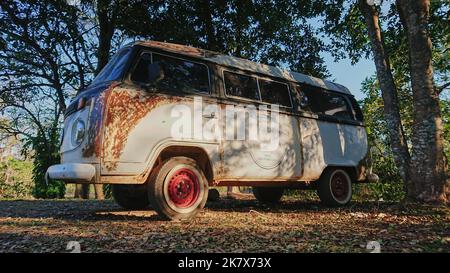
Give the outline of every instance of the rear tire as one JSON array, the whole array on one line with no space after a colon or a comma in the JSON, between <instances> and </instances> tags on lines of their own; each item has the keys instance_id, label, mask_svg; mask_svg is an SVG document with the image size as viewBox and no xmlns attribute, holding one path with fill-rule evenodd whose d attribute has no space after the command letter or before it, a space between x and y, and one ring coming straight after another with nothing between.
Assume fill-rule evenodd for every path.
<instances>
[{"instance_id":1,"label":"rear tire","mask_svg":"<svg viewBox=\"0 0 450 273\"><path fill-rule=\"evenodd\" d=\"M185 157L174 157L165 161L159 166L153 170L148 182L148 193L150 202L152 206L158 213L161 217L171 220L185 220L192 219L204 207L208 197L208 182L202 170L193 159Z\"/></svg>"},{"instance_id":2,"label":"rear tire","mask_svg":"<svg viewBox=\"0 0 450 273\"><path fill-rule=\"evenodd\" d=\"M253 193L256 199L260 202L266 204L274 204L279 203L280 200L284 192L284 188L278 187L253 187Z\"/></svg>"},{"instance_id":3,"label":"rear tire","mask_svg":"<svg viewBox=\"0 0 450 273\"><path fill-rule=\"evenodd\" d=\"M330 168L325 170L321 177L318 181L318 186L317 190L319 197L323 204L327 206L334 207L343 206L349 203L352 197L352 184L351 179L349 175L345 170L338 168Z\"/></svg>"},{"instance_id":4,"label":"rear tire","mask_svg":"<svg viewBox=\"0 0 450 273\"><path fill-rule=\"evenodd\" d=\"M118 185L112 185L112 195L117 204L126 209L131 210L139 210L147 208L149 204L147 189L146 185L122 185L116 184Z\"/></svg>"}]
</instances>

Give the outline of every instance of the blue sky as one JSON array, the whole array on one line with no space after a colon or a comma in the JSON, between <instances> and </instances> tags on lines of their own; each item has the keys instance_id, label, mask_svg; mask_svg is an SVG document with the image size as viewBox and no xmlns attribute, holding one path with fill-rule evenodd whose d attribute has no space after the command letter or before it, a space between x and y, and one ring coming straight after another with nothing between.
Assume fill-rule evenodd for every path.
<instances>
[{"instance_id":1,"label":"blue sky","mask_svg":"<svg viewBox=\"0 0 450 273\"><path fill-rule=\"evenodd\" d=\"M350 89L350 90L355 96L358 100L364 97L363 93L360 91L361 87L361 83L368 77L374 75L375 71L375 66L372 60L368 59L362 59L356 64L352 65L350 59L343 59L335 63L332 56L328 53L323 53L322 55L324 58L327 67L331 75L330 80L343 85Z\"/></svg>"}]
</instances>

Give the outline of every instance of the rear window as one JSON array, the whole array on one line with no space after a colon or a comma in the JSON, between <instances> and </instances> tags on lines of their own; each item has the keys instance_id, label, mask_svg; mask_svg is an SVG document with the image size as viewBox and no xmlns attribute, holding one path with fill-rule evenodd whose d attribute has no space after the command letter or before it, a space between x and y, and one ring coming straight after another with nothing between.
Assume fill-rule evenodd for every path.
<instances>
[{"instance_id":1,"label":"rear window","mask_svg":"<svg viewBox=\"0 0 450 273\"><path fill-rule=\"evenodd\" d=\"M321 105L322 111L325 115L333 116L346 119L353 119L353 115L348 103L345 97L331 93L327 92L323 92L323 100Z\"/></svg>"},{"instance_id":2,"label":"rear window","mask_svg":"<svg viewBox=\"0 0 450 273\"><path fill-rule=\"evenodd\" d=\"M276 104L287 107L291 107L291 102L290 98L288 85L284 83L260 79L258 80L262 101L267 103Z\"/></svg>"},{"instance_id":3,"label":"rear window","mask_svg":"<svg viewBox=\"0 0 450 273\"><path fill-rule=\"evenodd\" d=\"M258 88L257 79L253 77L241 74L225 71L224 72L224 76L225 90L227 95L232 96L240 97L255 100L260 100Z\"/></svg>"},{"instance_id":4,"label":"rear window","mask_svg":"<svg viewBox=\"0 0 450 273\"><path fill-rule=\"evenodd\" d=\"M331 92L325 91L319 88L312 87L306 86L301 86L301 106L304 110L313 112L313 113L326 115L344 119L354 120L352 110L346 99L343 95L336 94Z\"/></svg>"}]
</instances>

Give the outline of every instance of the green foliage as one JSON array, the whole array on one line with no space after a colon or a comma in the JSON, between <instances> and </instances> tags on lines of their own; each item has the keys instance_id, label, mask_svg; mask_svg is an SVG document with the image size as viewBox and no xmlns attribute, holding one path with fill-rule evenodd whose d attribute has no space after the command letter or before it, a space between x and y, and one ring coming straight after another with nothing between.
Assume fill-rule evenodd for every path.
<instances>
[{"instance_id":1,"label":"green foliage","mask_svg":"<svg viewBox=\"0 0 450 273\"><path fill-rule=\"evenodd\" d=\"M354 193L362 199L382 199L386 201L400 201L404 196L404 191L402 182L394 161L390 145L386 123L383 113L383 102L375 75L365 81L362 87L362 92L367 96L360 102L364 114L369 144L372 148L373 171L380 176L380 184L361 185L359 190ZM395 74L394 76L397 83L400 102L400 111L402 122L409 145L412 132L412 98L406 81L404 81L404 75L399 75ZM445 153L448 159L450 155L450 114L450 103L446 100L441 100L441 112L444 124L444 142Z\"/></svg>"},{"instance_id":2,"label":"green foliage","mask_svg":"<svg viewBox=\"0 0 450 273\"><path fill-rule=\"evenodd\" d=\"M328 34L329 42L330 45L328 49L332 56L337 60L339 60L347 57L351 60L353 64L357 62L362 58L368 58L370 55L370 45L369 40L366 34L366 27L364 19L358 7L357 1L345 1L339 0L336 4L336 0L326 0L322 12L323 17L321 31Z\"/></svg>"},{"instance_id":3,"label":"green foliage","mask_svg":"<svg viewBox=\"0 0 450 273\"><path fill-rule=\"evenodd\" d=\"M0 114L8 120L0 124L0 131L15 136L24 142L24 151L31 152L33 160L33 179L35 183L34 196L40 198L59 198L64 196L64 183L53 181L46 185L45 180L45 172L50 165L59 163L58 147L59 145L58 134L66 102L76 91L85 87L93 71L91 58L93 47L87 41L87 35L92 28L90 22L82 21L78 15L78 9L69 5L64 1L0 1L0 81L5 84L0 84Z\"/></svg>"},{"instance_id":4,"label":"green foliage","mask_svg":"<svg viewBox=\"0 0 450 273\"><path fill-rule=\"evenodd\" d=\"M139 20L140 24L120 26L125 33L142 36L147 38L190 45L234 55L272 65L287 67L293 70L321 77L329 76L320 53L326 50L324 43L309 19L316 17L325 6L319 1L309 1L303 0L294 2L285 0L259 1L241 0L219 1L200 1L170 1L162 3L157 2L147 6L149 17L147 15Z\"/></svg>"},{"instance_id":5,"label":"green foliage","mask_svg":"<svg viewBox=\"0 0 450 273\"><path fill-rule=\"evenodd\" d=\"M363 200L377 200L382 199L386 201L399 201L404 197L403 188L403 184L394 161L393 155L390 146L390 141L387 127L383 112L383 103L376 77L372 76L364 81L362 85L362 92L367 96L360 102L364 115L368 140L372 153L372 162L373 172L377 174L380 178L380 183L359 185L355 186L355 198ZM405 113L402 120L408 120L405 124L407 135L410 130L410 116L406 115L404 108L409 108L410 104L404 102L410 102L411 99L408 93L399 93L402 103L400 109L401 113Z\"/></svg>"},{"instance_id":6,"label":"green foliage","mask_svg":"<svg viewBox=\"0 0 450 273\"><path fill-rule=\"evenodd\" d=\"M401 181L395 182L390 182L380 181L380 183L359 184L354 186L353 191L353 200L362 201L369 201L373 200L378 201L387 201L398 202L404 199L405 194L404 187L403 183Z\"/></svg>"},{"instance_id":7,"label":"green foliage","mask_svg":"<svg viewBox=\"0 0 450 273\"><path fill-rule=\"evenodd\" d=\"M26 198L31 196L33 188L32 175L32 170L33 166L31 161L25 160L19 160L10 156L5 158L0 161L0 198Z\"/></svg>"},{"instance_id":8,"label":"green foliage","mask_svg":"<svg viewBox=\"0 0 450 273\"><path fill-rule=\"evenodd\" d=\"M361 196L365 196L371 199L398 200L404 197L402 183L393 159L390 143L389 134L383 112L383 101L376 77L372 76L362 84L362 91L366 96L361 102L365 118L369 143L373 148L373 169L380 177L380 184L364 185L357 191ZM399 101L400 115L408 146L411 148L413 144L411 140L413 124L413 101L410 80L408 57L408 45L404 29L401 24L395 4L386 3L380 9L380 19L386 51L388 55L392 72L397 89ZM448 80L448 72L449 68L448 55L445 51L449 44L449 27L447 18L450 1L432 1L430 9L430 33L433 43L433 66L436 85L445 84ZM337 40L336 45L342 45L336 50L340 51L348 46L358 45L357 41L367 32L364 25L359 32L343 31L349 28L351 29L360 24L363 18L350 15L353 10L352 8L338 16L339 20L333 19L337 16L332 17L326 31L337 34L333 40ZM448 158L449 152L449 134L448 130L449 120L448 101L441 95L441 104L442 116L445 128L444 133L445 150ZM344 50L348 57L358 60L362 55L357 52L369 52L370 48L363 44L359 44L354 50Z\"/></svg>"},{"instance_id":9,"label":"green foliage","mask_svg":"<svg viewBox=\"0 0 450 273\"><path fill-rule=\"evenodd\" d=\"M403 200L405 194L403 187L403 183L400 181L386 180L388 181L382 181L379 183L369 183L353 184L353 193L352 200L357 202L362 201L377 201L398 202ZM305 190L285 189L284 196L297 200L301 200L303 202L307 202L320 201L320 200L315 190Z\"/></svg>"},{"instance_id":10,"label":"green foliage","mask_svg":"<svg viewBox=\"0 0 450 273\"><path fill-rule=\"evenodd\" d=\"M300 200L303 202L305 202L320 201L320 200L317 194L316 190L303 190L289 189L285 189L284 194L284 196L295 199L296 200Z\"/></svg>"},{"instance_id":11,"label":"green foliage","mask_svg":"<svg viewBox=\"0 0 450 273\"><path fill-rule=\"evenodd\" d=\"M32 156L33 160L33 170L32 168L33 179L35 186L33 190L33 196L37 198L63 198L65 193L65 182L54 180L50 180L46 184L45 178L46 170L52 165L60 163L59 146L59 135L57 129L54 127L49 136L50 142L48 142L39 134L35 137L29 138L26 143L26 146L31 145L34 152Z\"/></svg>"}]
</instances>

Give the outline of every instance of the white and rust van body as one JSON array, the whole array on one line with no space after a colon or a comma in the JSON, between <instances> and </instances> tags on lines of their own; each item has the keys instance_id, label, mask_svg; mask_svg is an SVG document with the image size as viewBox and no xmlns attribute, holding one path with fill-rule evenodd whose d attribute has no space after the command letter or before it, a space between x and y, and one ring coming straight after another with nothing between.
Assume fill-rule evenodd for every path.
<instances>
[{"instance_id":1,"label":"white and rust van body","mask_svg":"<svg viewBox=\"0 0 450 273\"><path fill-rule=\"evenodd\" d=\"M154 170L171 158L180 157L192 159L210 186L245 186L281 188L310 186L321 179L327 169L342 170L353 183L375 179L368 167L369 149L361 112L354 98L344 86L324 80L237 58L191 47L150 41L138 42L119 51L87 90L80 92L66 111L61 152L61 164L50 167L48 171L49 178L62 180L72 183L94 183L120 185L148 185ZM272 105L271 96L264 102L263 88L273 92L283 91L277 96L280 134L278 149L271 151L262 151L254 141L242 139L211 138L207 140L200 138L174 138L171 130L179 117L173 117L172 110L175 105L183 105L195 112L196 103L207 109L208 105L215 105L214 111L202 112L202 123L215 119L223 131L235 129L227 126L225 117L228 106L238 107ZM158 61L176 72L166 71L164 75L177 75L170 78L188 82L183 85L166 83L163 87L148 84L144 79L148 72L146 64ZM233 93L239 83L246 84L241 90L254 90L242 96Z\"/></svg>"}]
</instances>

